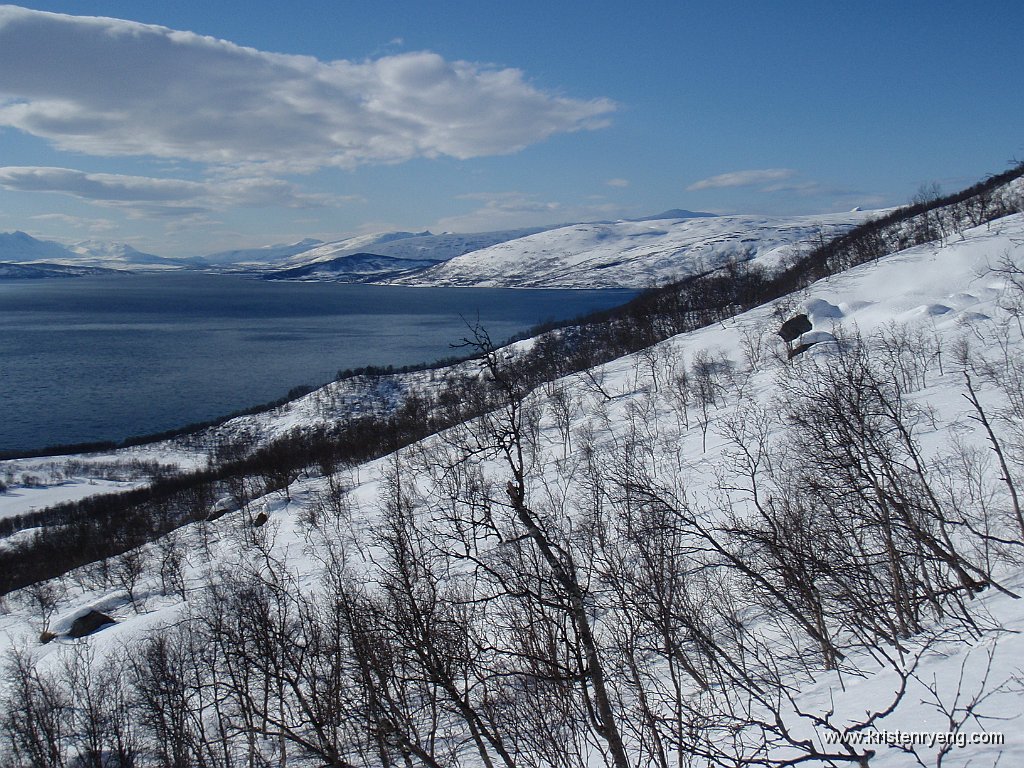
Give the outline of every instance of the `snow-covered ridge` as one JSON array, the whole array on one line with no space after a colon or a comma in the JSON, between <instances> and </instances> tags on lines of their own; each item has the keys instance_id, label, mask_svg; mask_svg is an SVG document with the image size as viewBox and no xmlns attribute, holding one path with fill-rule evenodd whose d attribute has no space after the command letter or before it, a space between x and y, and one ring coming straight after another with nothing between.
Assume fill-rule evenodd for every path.
<instances>
[{"instance_id":1,"label":"snow-covered ridge","mask_svg":"<svg viewBox=\"0 0 1024 768\"><path fill-rule=\"evenodd\" d=\"M867 220L872 212L856 212L787 218L743 215L571 225L512 240L457 257L424 272L396 281L406 285L556 288L644 288L723 267L726 263L751 261L772 267Z\"/></svg>"},{"instance_id":2,"label":"snow-covered ridge","mask_svg":"<svg viewBox=\"0 0 1024 768\"><path fill-rule=\"evenodd\" d=\"M541 228L532 228L478 233L389 233L358 236L320 245L292 256L287 263L290 267L309 265L359 253L368 253L398 259L443 261L506 241L515 239L537 232Z\"/></svg>"},{"instance_id":3,"label":"snow-covered ridge","mask_svg":"<svg viewBox=\"0 0 1024 768\"><path fill-rule=\"evenodd\" d=\"M428 259L399 258L359 252L354 254L348 254L282 269L274 269L263 274L264 278L272 280L285 280L359 282L378 282L397 278L409 273L418 272L437 264L438 260Z\"/></svg>"}]
</instances>

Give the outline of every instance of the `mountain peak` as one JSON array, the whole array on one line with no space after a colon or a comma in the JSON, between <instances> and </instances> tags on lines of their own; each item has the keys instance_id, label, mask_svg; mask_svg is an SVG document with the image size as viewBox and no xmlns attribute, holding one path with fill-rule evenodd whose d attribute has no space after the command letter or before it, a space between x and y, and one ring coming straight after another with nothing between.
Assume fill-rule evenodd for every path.
<instances>
[{"instance_id":1,"label":"mountain peak","mask_svg":"<svg viewBox=\"0 0 1024 768\"><path fill-rule=\"evenodd\" d=\"M22 231L17 231L6 233L0 233L0 261L17 262L65 260L71 258L75 255L62 245L52 241L40 240Z\"/></svg>"},{"instance_id":2,"label":"mountain peak","mask_svg":"<svg viewBox=\"0 0 1024 768\"><path fill-rule=\"evenodd\" d=\"M717 216L717 214L706 212L696 212L684 209L670 209L661 213L627 220L632 221L650 221L666 219L707 218Z\"/></svg>"}]
</instances>

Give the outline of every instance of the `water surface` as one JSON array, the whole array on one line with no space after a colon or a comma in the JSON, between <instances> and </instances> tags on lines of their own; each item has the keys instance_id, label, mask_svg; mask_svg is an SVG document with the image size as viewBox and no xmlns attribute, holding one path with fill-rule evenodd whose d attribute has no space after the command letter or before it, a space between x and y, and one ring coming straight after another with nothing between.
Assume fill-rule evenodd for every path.
<instances>
[{"instance_id":1,"label":"water surface","mask_svg":"<svg viewBox=\"0 0 1024 768\"><path fill-rule=\"evenodd\" d=\"M26 450L50 445L120 439L177 428L282 397L294 386L324 384L344 368L424 363L454 354L450 345L467 335L466 320L481 323L495 340L505 339L543 321L567 319L624 302L634 294L626 291L602 291L430 288L254 281L235 276L174 273L122 275L68 279L0 281L0 450Z\"/></svg>"}]
</instances>

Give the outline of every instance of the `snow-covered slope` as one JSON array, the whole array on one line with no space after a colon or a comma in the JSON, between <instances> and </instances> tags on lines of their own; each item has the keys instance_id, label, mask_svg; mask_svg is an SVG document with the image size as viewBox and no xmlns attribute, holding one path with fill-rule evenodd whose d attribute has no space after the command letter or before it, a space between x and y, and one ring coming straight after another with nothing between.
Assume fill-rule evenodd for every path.
<instances>
[{"instance_id":1,"label":"snow-covered slope","mask_svg":"<svg viewBox=\"0 0 1024 768\"><path fill-rule=\"evenodd\" d=\"M1009 407L990 371L1011 369L1024 352L1018 317L1023 298L1000 263L1024 271L1024 213L966 231L949 242L918 246L828 278L795 295L542 388L526 399L529 441L525 488L543 524L564 535L557 542L589 576L586 606L604 659L619 659L628 639L642 644L609 678L617 716L638 730L624 730L629 753L651 745L643 728L687 717L686 745L697 746L714 713L725 718L720 749L742 751L767 731L774 741L745 764L857 765L829 737L876 739L853 747L871 768L938 764L940 745L927 734L962 734L966 742L943 757L943 766L1024 765L1024 738L1017 724L1024 698L1020 662L1024 651L1024 575L1012 529L1001 528L1010 507L987 437L964 395L966 356L977 366L979 395L994 415ZM992 513L988 542L949 520L944 536L969 538L971 560L991 563L995 584L937 618L923 605L924 630L873 652L835 629L837 639L855 645L835 671L821 668L818 651L790 617L774 615L715 559L686 573L685 589L708 588L686 610L712 621L713 643L736 655L737 666L703 691L688 678L672 679L652 660L690 652L689 634L666 652L660 640L628 634L648 616L617 603L618 589L648 564L614 557L666 531L609 524L602 539L585 533L618 503L634 505L637 525L677 503L693 523L730 529L772 503L770 465L795 460L785 410L807 381L835 369L860 336L871 359L907 376L902 406L922 460L950 510L983 507ZM431 575L446 546L456 553L439 579L414 585L442 601L429 604L444 642L482 654L508 648L501 660L513 665L519 636L559 605L557 593L529 616L501 612L502 593L474 602L467 570L477 560L508 569L528 536L470 535L464 530L505 520L519 497L503 454L511 433L499 432L493 450L461 441L489 433L487 424L430 438L394 455L325 477L298 478L285 492L253 496L249 508L177 533L185 551L181 589L166 587L166 548L150 547L130 589L84 571L60 584L48 628L60 635L91 607L109 614L117 623L79 641L63 637L39 646L40 614L27 594L13 595L0 621L0 645L26 649L39 674L59 676L86 650L100 660L172 635L214 595L209 584L268 584L276 596L338 595L321 577L334 556L362 590L373 593L387 576L388 545L414 533L384 526L399 480L406 491L396 504L400 513L417 515L409 578ZM497 711L532 712L537 675L515 693L501 687L512 672L497 666L485 686L469 686L467 702L480 696ZM783 677L785 693L739 700L731 713L714 709L719 691L750 668ZM263 431L310 420L345 384L339 381L272 414L246 418ZM816 345L791 361L776 334L781 320L803 312L813 327L801 340ZM603 765L599 735L566 728L558 734L562 750L588 749L593 766ZM479 766L468 730L447 719L445 737L460 745L454 764ZM506 633L465 636L457 621L495 619L514 624ZM282 632L304 661L315 654L297 614ZM642 718L630 681L649 674L651 718ZM679 374L713 371L712 386L699 399ZM668 571L708 553L686 539ZM491 588L519 572L494 569L473 574ZM282 760L276 741L257 740L249 746L268 760ZM677 687L694 710L658 710ZM810 748L835 753L837 760L797 761ZM626 469L632 472L622 502L611 491ZM962 610L974 617L975 626L956 625L952 615ZM900 734L923 734L914 755ZM401 385L428 389L434 384L424 375ZM455 519L465 540L442 537ZM265 527L254 529L247 514L267 514ZM518 739L521 720L512 719L507 738ZM456 598L457 611L438 608L447 596ZM310 689L328 677L318 665ZM966 743L970 734L985 734L985 743ZM260 688L269 701L280 689ZM643 492L662 491L655 504ZM681 765L693 753L680 747ZM294 663L285 652L275 662ZM309 722L296 715L297 730Z\"/></svg>"},{"instance_id":2,"label":"snow-covered slope","mask_svg":"<svg viewBox=\"0 0 1024 768\"><path fill-rule=\"evenodd\" d=\"M362 252L376 252L397 241L427 236L431 236L428 231L417 233L402 231L380 232L363 234L328 242L317 242L311 247L293 254L283 262L288 265L298 266L335 257Z\"/></svg>"},{"instance_id":3,"label":"snow-covered slope","mask_svg":"<svg viewBox=\"0 0 1024 768\"><path fill-rule=\"evenodd\" d=\"M406 284L493 287L592 288L630 287L643 288L718 268L732 261L753 261L775 266L801 249L811 247L864 221L871 213L855 212L843 214L787 218L744 215L605 223L580 224L549 230L474 251L420 274L398 281Z\"/></svg>"},{"instance_id":4,"label":"snow-covered slope","mask_svg":"<svg viewBox=\"0 0 1024 768\"><path fill-rule=\"evenodd\" d=\"M298 266L268 271L262 275L265 279L276 280L327 281L344 282L379 282L398 278L409 273L421 271L437 264L438 260L397 258L368 253L357 253L340 256L326 260L320 260Z\"/></svg>"},{"instance_id":5,"label":"snow-covered slope","mask_svg":"<svg viewBox=\"0 0 1024 768\"><path fill-rule=\"evenodd\" d=\"M542 228L532 228L478 233L461 234L451 233L433 234L429 232L413 233L390 233L358 236L320 245L292 256L287 262L289 266L304 266L362 252L399 259L443 261L506 241L515 239L538 232Z\"/></svg>"}]
</instances>

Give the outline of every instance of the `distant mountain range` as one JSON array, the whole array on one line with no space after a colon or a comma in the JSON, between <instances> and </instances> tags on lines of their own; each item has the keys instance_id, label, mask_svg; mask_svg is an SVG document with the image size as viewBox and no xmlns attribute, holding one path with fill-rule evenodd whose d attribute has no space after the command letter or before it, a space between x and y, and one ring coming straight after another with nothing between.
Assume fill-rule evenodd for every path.
<instances>
[{"instance_id":1,"label":"distant mountain range","mask_svg":"<svg viewBox=\"0 0 1024 768\"><path fill-rule=\"evenodd\" d=\"M197 264L205 266L221 266L253 263L258 264L279 263L294 255L305 252L324 243L320 240L309 238L290 244L279 244L247 249L230 250L197 257L191 260Z\"/></svg>"},{"instance_id":2,"label":"distant mountain range","mask_svg":"<svg viewBox=\"0 0 1024 768\"><path fill-rule=\"evenodd\" d=\"M80 256L80 262L95 262L100 265L112 266L118 264L143 267L148 266L178 266L181 261L139 251L126 243L114 243L91 240L76 243L68 247L70 251Z\"/></svg>"},{"instance_id":3,"label":"distant mountain range","mask_svg":"<svg viewBox=\"0 0 1024 768\"><path fill-rule=\"evenodd\" d=\"M754 260L775 264L802 247L839 233L864 220L869 214L861 212L805 217L724 216L674 209L635 219L477 233L388 232L359 235L330 242L312 239L255 248L224 251L186 259L171 259L139 251L127 244L85 241L69 245L35 238L23 232L0 233L0 278L74 276L97 273L89 270L123 270L132 271L183 269L237 273L272 280L392 283L427 286L583 288L642 287L719 268L728 263Z\"/></svg>"},{"instance_id":4,"label":"distant mountain range","mask_svg":"<svg viewBox=\"0 0 1024 768\"><path fill-rule=\"evenodd\" d=\"M106 271L139 268L153 268L182 267L182 261L163 257L139 251L127 244L96 241L92 240L66 245L53 241L37 239L21 231L0 234L0 263L5 266L18 265L28 265L65 276L79 274L66 268L91 268ZM9 278L16 270L8 270L1 274ZM33 270L23 270L27 276Z\"/></svg>"}]
</instances>

